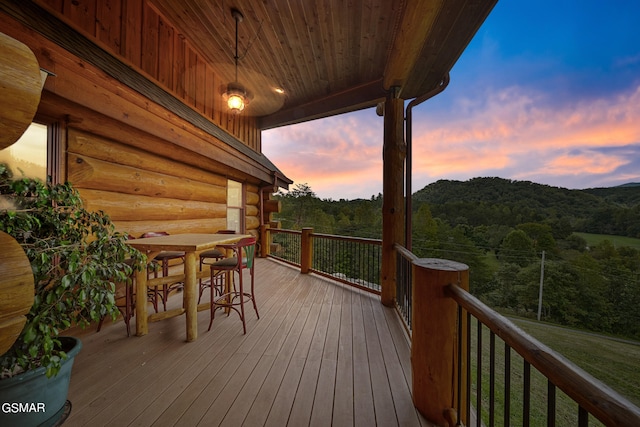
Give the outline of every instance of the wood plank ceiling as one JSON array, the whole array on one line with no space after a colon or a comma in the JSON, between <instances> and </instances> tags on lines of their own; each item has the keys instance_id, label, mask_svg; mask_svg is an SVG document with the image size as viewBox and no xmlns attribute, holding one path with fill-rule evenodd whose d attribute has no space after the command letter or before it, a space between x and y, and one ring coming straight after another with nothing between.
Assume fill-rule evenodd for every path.
<instances>
[{"instance_id":1,"label":"wood plank ceiling","mask_svg":"<svg viewBox=\"0 0 640 427\"><path fill-rule=\"evenodd\" d=\"M239 10L245 18L238 24L239 58L238 79L253 96L245 113L259 117L259 126L265 129L373 106L384 99L387 90L393 85L401 88L400 96L405 100L417 97L435 88L454 64L498 0L233 0L229 1L177 0L148 0L160 13L176 26L195 48L218 72L225 83L234 81L235 21L231 13L232 8ZM284 94L276 93L277 88L284 89Z\"/></svg>"}]
</instances>

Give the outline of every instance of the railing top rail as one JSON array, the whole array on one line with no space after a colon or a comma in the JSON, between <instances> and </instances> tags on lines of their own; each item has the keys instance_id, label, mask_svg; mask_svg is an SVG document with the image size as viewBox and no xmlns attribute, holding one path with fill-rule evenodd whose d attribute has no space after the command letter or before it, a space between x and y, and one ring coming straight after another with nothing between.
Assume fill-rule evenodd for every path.
<instances>
[{"instance_id":1,"label":"railing top rail","mask_svg":"<svg viewBox=\"0 0 640 427\"><path fill-rule=\"evenodd\" d=\"M295 230L278 228L268 228L268 231L271 232L281 233L296 234L300 234L303 233L299 230Z\"/></svg>"},{"instance_id":2,"label":"railing top rail","mask_svg":"<svg viewBox=\"0 0 640 427\"><path fill-rule=\"evenodd\" d=\"M335 235L320 233L311 233L312 236L317 237L324 238L332 240L342 240L351 241L359 243L364 243L377 245L381 245L382 243L381 239L375 239L358 237L348 236Z\"/></svg>"},{"instance_id":3,"label":"railing top rail","mask_svg":"<svg viewBox=\"0 0 640 427\"><path fill-rule=\"evenodd\" d=\"M395 244L394 247L395 250L406 259L412 262L416 262L419 258L414 254L403 246L399 244Z\"/></svg>"},{"instance_id":4,"label":"railing top rail","mask_svg":"<svg viewBox=\"0 0 640 427\"><path fill-rule=\"evenodd\" d=\"M506 318L497 313L460 287L452 284L447 287L447 291L457 303L487 326L506 343L578 404L606 425L631 426L640 426L640 409L628 400L563 357L521 330Z\"/></svg>"}]
</instances>

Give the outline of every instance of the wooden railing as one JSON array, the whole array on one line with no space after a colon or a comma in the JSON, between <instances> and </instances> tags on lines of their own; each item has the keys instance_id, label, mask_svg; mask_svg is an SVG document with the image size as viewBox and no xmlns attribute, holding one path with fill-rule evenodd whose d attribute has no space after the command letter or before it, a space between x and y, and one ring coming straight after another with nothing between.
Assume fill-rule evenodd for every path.
<instances>
[{"instance_id":1,"label":"wooden railing","mask_svg":"<svg viewBox=\"0 0 640 427\"><path fill-rule=\"evenodd\" d=\"M369 292L380 294L381 240L313 233L313 228L305 228L301 231L278 229L273 229L266 227L262 241L269 242L263 246L265 250L262 256L268 256L300 267L302 273L312 272Z\"/></svg>"},{"instance_id":2,"label":"wooden railing","mask_svg":"<svg viewBox=\"0 0 640 427\"><path fill-rule=\"evenodd\" d=\"M411 280L411 283L396 283L397 289L411 289L412 298L411 307L413 391L415 406L429 419L437 424L490 426L503 425L591 426L595 425L618 426L640 426L640 409L632 403L569 361L525 333L508 320L468 293L468 269L466 265L444 260L428 259L416 259L408 250L395 246L402 263L411 263L412 274L398 275L398 280ZM456 336L455 340L449 339L448 335Z\"/></svg>"},{"instance_id":3,"label":"wooden railing","mask_svg":"<svg viewBox=\"0 0 640 427\"><path fill-rule=\"evenodd\" d=\"M546 392L546 407L535 419L546 419L546 425L574 425L583 426L594 425L591 415L607 426L640 426L640 409L611 389L572 363L519 329L511 322L488 307L465 290L454 284L446 287L447 294L458 303L458 349L466 349L466 353L458 359L467 362L458 364L458 378L466 377L467 389L460 392L466 394L469 404L464 408L457 408L458 412L466 411L466 419L470 417L471 405L475 406L477 425L508 425L514 410L512 397L516 395L523 426L533 425L534 412L542 409L533 407L541 399L533 399L534 393ZM558 420L559 400L557 388L577 404L574 414L563 414L562 419ZM519 355L522 371L514 375L523 377L521 390L513 390L512 371L516 371L511 355L512 349ZM532 367L546 379L545 390L534 390ZM488 369L489 397L488 401L482 397L484 377ZM483 354L486 327L489 337L489 361ZM504 395L501 414L496 411L496 395ZM496 366L496 355L502 352L503 366ZM503 349L496 350L496 336L503 341ZM498 375L503 376L501 391L496 389ZM475 326L475 343L472 343L472 330ZM463 328L471 333L462 334ZM476 372L472 379L472 366ZM487 418L481 423L486 412ZM471 400L475 392L475 400Z\"/></svg>"}]
</instances>

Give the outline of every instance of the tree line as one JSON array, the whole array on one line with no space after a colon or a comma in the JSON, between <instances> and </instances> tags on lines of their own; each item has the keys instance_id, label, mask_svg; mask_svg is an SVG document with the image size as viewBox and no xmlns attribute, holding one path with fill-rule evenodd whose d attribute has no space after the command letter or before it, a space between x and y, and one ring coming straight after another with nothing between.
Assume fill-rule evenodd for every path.
<instances>
[{"instance_id":1,"label":"tree line","mask_svg":"<svg viewBox=\"0 0 640 427\"><path fill-rule=\"evenodd\" d=\"M640 340L640 246L616 246L607 239L592 247L574 231L640 238L640 185L606 189L571 190L531 183L494 178L476 178L468 181L438 181L413 194L412 231L412 251L418 256L450 259L469 265L471 292L492 307L504 312L533 317L537 315L542 256L545 251L542 311L542 320L593 331L609 333ZM381 238L381 223L382 194L369 199L347 200L319 199L307 184L298 184L290 192L278 194L283 208L278 218L283 228L298 229L309 226L322 233L373 238Z\"/></svg>"}]
</instances>

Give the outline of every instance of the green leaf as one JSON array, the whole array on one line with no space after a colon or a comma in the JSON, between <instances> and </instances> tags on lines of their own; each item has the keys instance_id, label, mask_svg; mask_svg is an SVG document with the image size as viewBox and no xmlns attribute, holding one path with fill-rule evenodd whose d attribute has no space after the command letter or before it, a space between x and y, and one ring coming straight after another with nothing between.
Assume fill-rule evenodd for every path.
<instances>
[{"instance_id":1,"label":"green leaf","mask_svg":"<svg viewBox=\"0 0 640 427\"><path fill-rule=\"evenodd\" d=\"M30 343L34 341L36 337L36 332L34 329L34 325L32 324L28 324L26 328L23 332L23 338L22 338L25 343Z\"/></svg>"}]
</instances>

